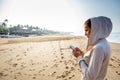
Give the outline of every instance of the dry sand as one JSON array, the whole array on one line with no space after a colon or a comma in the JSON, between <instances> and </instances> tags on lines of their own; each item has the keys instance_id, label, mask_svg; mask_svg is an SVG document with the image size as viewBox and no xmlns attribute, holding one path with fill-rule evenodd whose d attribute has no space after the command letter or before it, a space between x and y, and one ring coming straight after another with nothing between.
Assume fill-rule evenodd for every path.
<instances>
[{"instance_id":1,"label":"dry sand","mask_svg":"<svg viewBox=\"0 0 120 80\"><path fill-rule=\"evenodd\" d=\"M80 80L81 75L81 71L79 67L78 63L76 59L72 54L72 50L68 48L70 44L77 46L83 50L85 50L86 44L86 39L83 37L79 37L64 35L54 35L52 36L33 37L28 38L24 38L8 39L0 39L0 80ZM107 76L106 75L107 80L120 80L120 54L119 56L120 48L120 44L111 43L112 49L112 56L109 64Z\"/></svg>"}]
</instances>

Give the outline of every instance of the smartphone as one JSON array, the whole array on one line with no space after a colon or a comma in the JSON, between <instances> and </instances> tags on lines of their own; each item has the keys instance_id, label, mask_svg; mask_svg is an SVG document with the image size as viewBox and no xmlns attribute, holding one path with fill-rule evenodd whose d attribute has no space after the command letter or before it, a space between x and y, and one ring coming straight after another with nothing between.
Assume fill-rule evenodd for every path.
<instances>
[{"instance_id":1,"label":"smartphone","mask_svg":"<svg viewBox=\"0 0 120 80\"><path fill-rule=\"evenodd\" d=\"M71 44L69 48L73 50L75 50L75 47L72 45Z\"/></svg>"}]
</instances>

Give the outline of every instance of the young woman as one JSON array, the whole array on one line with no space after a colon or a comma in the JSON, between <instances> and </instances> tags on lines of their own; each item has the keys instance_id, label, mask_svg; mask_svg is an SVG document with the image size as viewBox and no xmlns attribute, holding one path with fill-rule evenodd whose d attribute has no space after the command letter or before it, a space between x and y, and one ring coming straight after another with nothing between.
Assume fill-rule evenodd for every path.
<instances>
[{"instance_id":1,"label":"young woman","mask_svg":"<svg viewBox=\"0 0 120 80\"><path fill-rule=\"evenodd\" d=\"M112 28L112 23L110 19L106 17L102 16L98 16L100 17L94 17L87 20L84 25L85 31L85 36L87 36L88 40L87 52L85 53L83 53L80 49L76 47L74 51L73 49L73 55L78 58L79 64L82 70L82 80L104 80L105 76L106 76L107 68L110 57L111 52L110 49L111 51L109 44L106 39L106 37L108 37L111 32Z\"/></svg>"}]
</instances>

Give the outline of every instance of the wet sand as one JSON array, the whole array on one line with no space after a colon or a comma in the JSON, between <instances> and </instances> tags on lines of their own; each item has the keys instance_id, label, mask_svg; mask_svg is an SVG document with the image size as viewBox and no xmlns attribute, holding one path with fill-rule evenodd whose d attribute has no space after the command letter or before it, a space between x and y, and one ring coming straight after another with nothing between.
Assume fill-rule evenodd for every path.
<instances>
[{"instance_id":1,"label":"wet sand","mask_svg":"<svg viewBox=\"0 0 120 80\"><path fill-rule=\"evenodd\" d=\"M80 48L84 51L86 46L86 39L83 37L79 37L64 35L53 35L55 36L33 37L29 38L9 39L0 39L0 80L80 80L81 75L81 71L78 64L77 60L72 54L72 50L68 48L71 44ZM112 49L112 56L109 63L107 77L106 75L107 80L120 80L120 54L119 56L120 48L120 44L111 43Z\"/></svg>"}]
</instances>

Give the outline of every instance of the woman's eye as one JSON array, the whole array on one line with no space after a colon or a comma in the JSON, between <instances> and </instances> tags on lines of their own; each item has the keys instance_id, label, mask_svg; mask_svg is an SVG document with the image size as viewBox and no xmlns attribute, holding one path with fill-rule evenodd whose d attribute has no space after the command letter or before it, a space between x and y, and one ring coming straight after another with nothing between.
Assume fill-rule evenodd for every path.
<instances>
[{"instance_id":1,"label":"woman's eye","mask_svg":"<svg viewBox=\"0 0 120 80\"><path fill-rule=\"evenodd\" d=\"M89 30L84 30L87 31Z\"/></svg>"}]
</instances>

